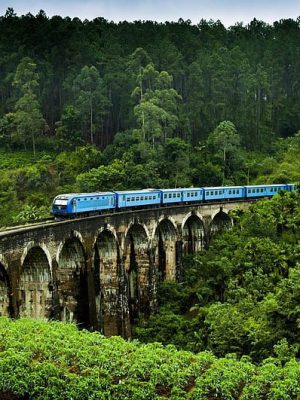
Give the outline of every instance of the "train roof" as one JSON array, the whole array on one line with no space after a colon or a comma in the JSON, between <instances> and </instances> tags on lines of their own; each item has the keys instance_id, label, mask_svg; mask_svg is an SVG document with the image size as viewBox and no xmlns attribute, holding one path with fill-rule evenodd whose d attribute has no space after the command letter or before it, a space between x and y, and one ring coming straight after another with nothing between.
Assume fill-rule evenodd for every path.
<instances>
[{"instance_id":1,"label":"train roof","mask_svg":"<svg viewBox=\"0 0 300 400\"><path fill-rule=\"evenodd\" d=\"M216 190L231 189L242 189L245 187L243 186L220 186L216 187L204 187L205 190Z\"/></svg>"},{"instance_id":2,"label":"train roof","mask_svg":"<svg viewBox=\"0 0 300 400\"><path fill-rule=\"evenodd\" d=\"M196 187L192 187L188 188L175 188L159 189L163 192L172 192L177 191L175 192L186 191L198 191L203 189L204 188Z\"/></svg>"},{"instance_id":3,"label":"train roof","mask_svg":"<svg viewBox=\"0 0 300 400\"><path fill-rule=\"evenodd\" d=\"M128 194L143 194L156 192L160 192L162 190L158 189L148 188L150 189L133 190L118 191L114 191L114 193L121 195Z\"/></svg>"},{"instance_id":4,"label":"train roof","mask_svg":"<svg viewBox=\"0 0 300 400\"><path fill-rule=\"evenodd\" d=\"M67 199L75 197L86 197L97 196L110 195L114 195L114 193L112 192L93 192L89 193L76 193L60 194L55 197L55 199L63 198Z\"/></svg>"},{"instance_id":5,"label":"train roof","mask_svg":"<svg viewBox=\"0 0 300 400\"><path fill-rule=\"evenodd\" d=\"M284 186L287 184L283 183L281 184L262 184L254 185L250 185L244 186L247 188L262 187L275 187Z\"/></svg>"}]
</instances>

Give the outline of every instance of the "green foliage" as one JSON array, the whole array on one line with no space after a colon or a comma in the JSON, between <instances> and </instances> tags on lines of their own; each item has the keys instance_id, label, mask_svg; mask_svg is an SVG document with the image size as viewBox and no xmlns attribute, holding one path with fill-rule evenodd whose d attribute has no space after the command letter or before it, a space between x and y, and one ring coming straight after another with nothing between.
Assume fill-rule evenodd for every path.
<instances>
[{"instance_id":1,"label":"green foliage","mask_svg":"<svg viewBox=\"0 0 300 400\"><path fill-rule=\"evenodd\" d=\"M236 212L234 216L235 224L234 229L219 234L211 243L209 249L187 258L184 265L184 282L180 284L173 283L170 287L165 283L160 287L159 312L146 320L141 320L135 330L135 334L140 340L170 342L180 348L196 351L208 349L218 356L224 356L228 353L234 353L240 356L249 355L257 362L271 356L276 356L283 364L293 357L299 357L300 346L299 335L300 251L299 243L300 227L299 222L300 194L287 192L276 195L272 200L257 202L250 206L249 210L242 213Z\"/></svg>"},{"instance_id":2,"label":"green foliage","mask_svg":"<svg viewBox=\"0 0 300 400\"><path fill-rule=\"evenodd\" d=\"M155 144L175 135L188 141L193 145L205 140L221 121L232 121L238 131L242 145L250 149L269 151L276 138L290 136L299 129L299 107L300 101L298 88L299 64L298 60L300 31L298 20L285 19L275 22L272 26L255 19L246 25L236 24L226 29L220 22L201 20L196 26L187 21L159 24L149 21L124 22L116 24L99 17L90 22L56 16L48 17L43 11L34 16L30 13L19 17L10 9L0 19L1 44L0 55L1 60L0 83L1 93L0 122L13 111L16 101L29 91L35 94L43 117L50 129L46 134L52 138L56 137L72 149L72 136L77 144L86 144L92 142L103 147L112 142L116 133L136 128L137 123L146 139ZM10 136L9 129L5 126L6 135ZM17 142L11 144L14 148L19 146ZM36 136L43 136L42 130Z\"/></svg>"},{"instance_id":3,"label":"green foliage","mask_svg":"<svg viewBox=\"0 0 300 400\"><path fill-rule=\"evenodd\" d=\"M20 223L38 220L42 218L47 218L49 215L49 211L46 207L42 207L38 208L36 206L32 205L25 205L24 209L15 217L15 222Z\"/></svg>"},{"instance_id":4,"label":"green foliage","mask_svg":"<svg viewBox=\"0 0 300 400\"><path fill-rule=\"evenodd\" d=\"M78 185L80 191L86 192L101 191L116 190L125 189L124 181L126 177L124 167L124 163L118 160L114 160L110 165L106 166L102 165L96 169L93 169L88 172L78 175L77 180Z\"/></svg>"},{"instance_id":5,"label":"green foliage","mask_svg":"<svg viewBox=\"0 0 300 400\"><path fill-rule=\"evenodd\" d=\"M217 398L226 400L283 399L296 399L299 395L300 366L290 352L291 358L268 358L259 366L252 363L249 357L242 356L239 360L233 353L218 359L209 352L203 352L196 354L186 351L177 351L173 345L163 346L158 343L143 345L136 341L128 342L118 337L106 338L97 333L90 333L84 330L78 331L75 326L54 322L40 322L24 319L12 321L2 317L0 321L1 350L0 355L0 395L5 392L12 395L28 397L33 400L42 398L49 399L115 399L156 400L168 398L175 400L188 399L192 400ZM288 347L283 340L277 347L278 354Z\"/></svg>"},{"instance_id":6,"label":"green foliage","mask_svg":"<svg viewBox=\"0 0 300 400\"><path fill-rule=\"evenodd\" d=\"M6 120L11 119L12 129L11 139L12 143L20 143L24 144L25 151L28 141L28 137L30 137L32 144L32 150L35 157L36 151L36 147L35 143L37 134L38 136L45 131L47 126L40 110L40 106L36 94L39 76L36 72L36 64L29 58L27 57L22 59L17 69L13 83L21 95L15 105L15 112L7 115Z\"/></svg>"},{"instance_id":7,"label":"green foliage","mask_svg":"<svg viewBox=\"0 0 300 400\"><path fill-rule=\"evenodd\" d=\"M232 180L234 172L242 167L242 157L240 145L240 138L233 123L229 121L223 121L217 126L213 132L209 134L207 141L208 154L211 160L222 168L223 172L223 179L222 184L224 185L228 180Z\"/></svg>"}]
</instances>

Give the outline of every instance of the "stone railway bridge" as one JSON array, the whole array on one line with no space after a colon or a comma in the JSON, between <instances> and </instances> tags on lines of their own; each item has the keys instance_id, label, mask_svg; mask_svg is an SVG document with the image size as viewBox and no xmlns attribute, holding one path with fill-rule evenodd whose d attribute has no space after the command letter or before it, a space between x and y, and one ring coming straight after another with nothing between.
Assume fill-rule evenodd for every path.
<instances>
[{"instance_id":1,"label":"stone railway bridge","mask_svg":"<svg viewBox=\"0 0 300 400\"><path fill-rule=\"evenodd\" d=\"M218 230L232 225L228 212L235 208L247 208L247 202L227 203L205 205L189 205L131 211L31 226L0 232L0 315L15 317L29 317L37 319L57 319L67 322L72 320L80 326L95 330L100 330L106 335L118 334L128 338L131 334L131 323L140 314L148 314L156 308L156 290L158 282L164 280L180 280L183 274L181 261L184 254L200 250L207 245L212 235Z\"/></svg>"}]
</instances>

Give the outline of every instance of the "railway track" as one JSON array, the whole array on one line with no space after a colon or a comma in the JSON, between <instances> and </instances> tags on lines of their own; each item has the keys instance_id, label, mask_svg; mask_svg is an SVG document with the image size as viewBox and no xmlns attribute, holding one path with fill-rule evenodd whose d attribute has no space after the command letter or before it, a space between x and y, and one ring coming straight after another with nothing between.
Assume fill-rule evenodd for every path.
<instances>
[{"instance_id":1,"label":"railway track","mask_svg":"<svg viewBox=\"0 0 300 400\"><path fill-rule=\"evenodd\" d=\"M45 224L57 222L58 221L55 221L54 217L48 217L50 218L45 218L37 220L33 222L30 222L22 224L6 226L0 227L0 233L4 232L8 232L14 230L33 227Z\"/></svg>"},{"instance_id":2,"label":"railway track","mask_svg":"<svg viewBox=\"0 0 300 400\"><path fill-rule=\"evenodd\" d=\"M63 224L84 219L93 219L101 217L110 217L116 214L125 214L133 213L137 214L141 213L150 209L160 211L166 211L169 209L184 207L207 206L212 205L216 203L223 207L232 202L237 203L241 203L245 201L245 199L235 199L234 201L214 202L213 201L209 202L169 205L162 207L153 208L155 207L139 209L141 208L123 210L123 211L104 213L93 215L83 216L79 218L65 219L58 220L53 217L45 218L32 222L22 224L0 227L0 235L14 231L22 231L25 229L36 228L51 224ZM247 202L251 203L257 201L257 199L248 199Z\"/></svg>"}]
</instances>

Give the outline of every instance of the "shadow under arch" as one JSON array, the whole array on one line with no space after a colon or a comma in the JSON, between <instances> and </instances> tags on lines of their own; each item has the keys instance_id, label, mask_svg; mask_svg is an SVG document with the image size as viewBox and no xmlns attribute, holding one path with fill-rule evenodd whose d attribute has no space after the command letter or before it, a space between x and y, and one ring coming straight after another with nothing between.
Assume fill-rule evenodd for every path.
<instances>
[{"instance_id":1,"label":"shadow under arch","mask_svg":"<svg viewBox=\"0 0 300 400\"><path fill-rule=\"evenodd\" d=\"M44 250L38 245L34 245L26 250L26 254L22 266L18 290L18 313L20 317L30 317L36 319L49 319L53 317L53 286L51 270L48 258Z\"/></svg>"},{"instance_id":2,"label":"shadow under arch","mask_svg":"<svg viewBox=\"0 0 300 400\"><path fill-rule=\"evenodd\" d=\"M176 249L177 231L174 225L168 218L165 218L160 220L155 230L153 242L152 244L154 248L155 252L155 263L157 268L158 276L158 281L163 281L167 279L171 280L175 278L176 274Z\"/></svg>"},{"instance_id":3,"label":"shadow under arch","mask_svg":"<svg viewBox=\"0 0 300 400\"><path fill-rule=\"evenodd\" d=\"M201 218L196 214L191 213L188 217L184 222L182 227L183 249L184 254L191 254L204 249L205 242L205 233L204 224Z\"/></svg>"},{"instance_id":4,"label":"shadow under arch","mask_svg":"<svg viewBox=\"0 0 300 400\"><path fill-rule=\"evenodd\" d=\"M7 270L2 262L0 262L0 316L5 316L10 317L13 315L12 304L11 285L9 277Z\"/></svg>"},{"instance_id":5,"label":"shadow under arch","mask_svg":"<svg viewBox=\"0 0 300 400\"><path fill-rule=\"evenodd\" d=\"M82 242L75 235L65 240L58 255L58 267L56 271L56 285L57 289L56 310L56 317L65 322L75 322L81 328L89 328L89 312L88 289L86 262L86 258Z\"/></svg>"},{"instance_id":6,"label":"shadow under arch","mask_svg":"<svg viewBox=\"0 0 300 400\"><path fill-rule=\"evenodd\" d=\"M149 314L149 257L148 252L149 242L149 238L144 226L138 223L133 223L127 231L124 243L124 254L123 254L125 270L127 274L128 288L128 297L130 321L133 323L140 313Z\"/></svg>"},{"instance_id":7,"label":"shadow under arch","mask_svg":"<svg viewBox=\"0 0 300 400\"><path fill-rule=\"evenodd\" d=\"M115 335L119 333L119 317L118 302L119 282L120 252L118 243L116 237L112 231L108 229L104 229L98 233L94 246L94 279L96 303L96 311L97 315L98 329L107 336Z\"/></svg>"},{"instance_id":8,"label":"shadow under arch","mask_svg":"<svg viewBox=\"0 0 300 400\"><path fill-rule=\"evenodd\" d=\"M231 229L233 225L233 221L232 220L227 213L222 210L219 211L219 212L215 214L211 222L210 227L210 234L211 236L215 235L219 231Z\"/></svg>"}]
</instances>

